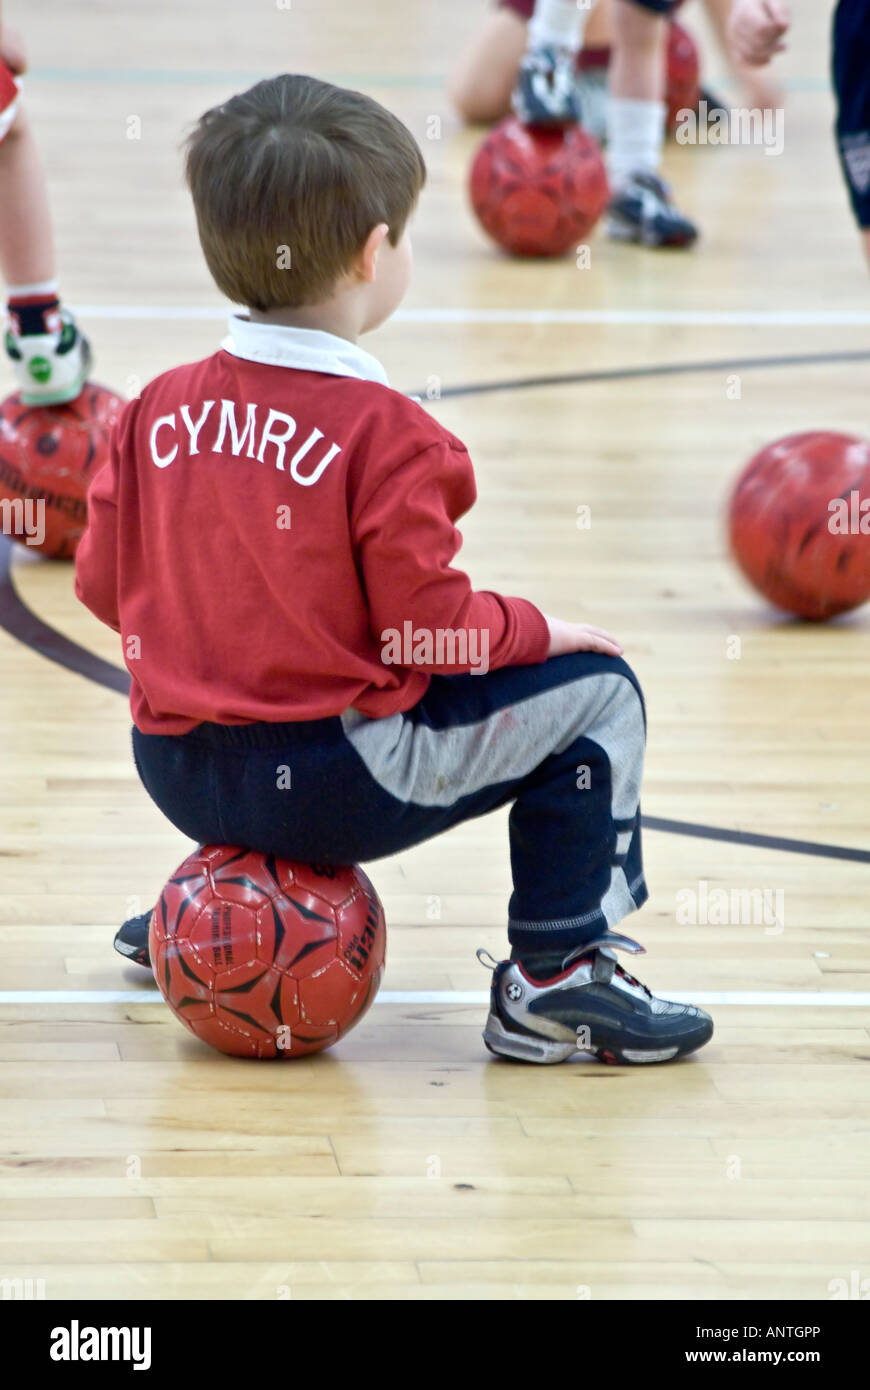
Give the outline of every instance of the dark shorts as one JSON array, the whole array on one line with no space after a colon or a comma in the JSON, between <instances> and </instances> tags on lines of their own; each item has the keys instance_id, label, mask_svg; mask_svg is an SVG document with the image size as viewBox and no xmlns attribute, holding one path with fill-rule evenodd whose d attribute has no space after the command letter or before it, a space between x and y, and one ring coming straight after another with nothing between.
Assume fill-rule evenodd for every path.
<instances>
[{"instance_id":1,"label":"dark shorts","mask_svg":"<svg viewBox=\"0 0 870 1390\"><path fill-rule=\"evenodd\" d=\"M834 88L837 100L836 138L841 163L855 217L861 228L870 228L870 0L840 0L834 15L832 63Z\"/></svg>"},{"instance_id":2,"label":"dark shorts","mask_svg":"<svg viewBox=\"0 0 870 1390\"><path fill-rule=\"evenodd\" d=\"M627 2L661 15L670 15L679 7L683 0L627 0ZM526 19L530 19L534 10L535 0L499 0L499 8L511 9Z\"/></svg>"},{"instance_id":3,"label":"dark shorts","mask_svg":"<svg viewBox=\"0 0 870 1390\"><path fill-rule=\"evenodd\" d=\"M627 0L627 2L637 5L639 7L663 16L670 16L677 10L682 2L682 0Z\"/></svg>"}]
</instances>

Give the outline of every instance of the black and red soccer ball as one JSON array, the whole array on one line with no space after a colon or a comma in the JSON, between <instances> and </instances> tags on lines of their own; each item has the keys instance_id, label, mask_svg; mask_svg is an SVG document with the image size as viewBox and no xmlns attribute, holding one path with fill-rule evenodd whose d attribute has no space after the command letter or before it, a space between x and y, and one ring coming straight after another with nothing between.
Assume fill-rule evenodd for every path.
<instances>
[{"instance_id":1,"label":"black and red soccer ball","mask_svg":"<svg viewBox=\"0 0 870 1390\"><path fill-rule=\"evenodd\" d=\"M777 439L753 456L738 479L729 506L729 536L732 553L744 575L773 605L807 619L821 621L870 600L870 440L833 431L807 431Z\"/></svg>"},{"instance_id":2,"label":"black and red soccer ball","mask_svg":"<svg viewBox=\"0 0 870 1390\"><path fill-rule=\"evenodd\" d=\"M607 177L599 149L593 137L577 125L561 128L529 128L510 116L492 129L481 144L471 167L469 190L472 207L485 231L506 250L518 257L556 257L584 242L605 209L609 198Z\"/></svg>"},{"instance_id":3,"label":"black and red soccer ball","mask_svg":"<svg viewBox=\"0 0 870 1390\"><path fill-rule=\"evenodd\" d=\"M330 1047L359 1022L375 998L384 970L386 935L383 907L370 881L358 866L339 867L302 864L226 845L208 845L190 855L168 881L152 915L149 934L150 957L159 988L176 1017L198 1038L223 1052L243 1057L294 1059Z\"/></svg>"},{"instance_id":4,"label":"black and red soccer ball","mask_svg":"<svg viewBox=\"0 0 870 1390\"><path fill-rule=\"evenodd\" d=\"M16 539L52 558L71 559L87 524L86 495L91 481L108 457L110 433L126 402L110 389L88 382L78 397L65 405L31 406L24 404L16 391L0 403L0 500L4 505L4 516L25 515L22 508L38 506L43 537L27 536L22 526L5 528Z\"/></svg>"}]
</instances>

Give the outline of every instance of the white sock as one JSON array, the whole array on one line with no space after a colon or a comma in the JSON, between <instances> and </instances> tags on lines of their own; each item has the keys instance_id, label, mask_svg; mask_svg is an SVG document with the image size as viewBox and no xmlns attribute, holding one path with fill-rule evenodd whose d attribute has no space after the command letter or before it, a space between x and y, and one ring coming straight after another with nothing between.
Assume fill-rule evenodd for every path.
<instances>
[{"instance_id":1,"label":"white sock","mask_svg":"<svg viewBox=\"0 0 870 1390\"><path fill-rule=\"evenodd\" d=\"M611 97L608 102L607 119L607 166L611 189L615 191L634 173L658 173L664 140L667 108L665 102Z\"/></svg>"},{"instance_id":2,"label":"white sock","mask_svg":"<svg viewBox=\"0 0 870 1390\"><path fill-rule=\"evenodd\" d=\"M585 24L592 6L581 8L577 0L537 0L529 26L527 51L545 47L567 50L575 54L580 51Z\"/></svg>"},{"instance_id":3,"label":"white sock","mask_svg":"<svg viewBox=\"0 0 870 1390\"><path fill-rule=\"evenodd\" d=\"M7 298L24 298L40 296L59 295L59 287L56 279L21 285L9 285L6 290Z\"/></svg>"}]
</instances>

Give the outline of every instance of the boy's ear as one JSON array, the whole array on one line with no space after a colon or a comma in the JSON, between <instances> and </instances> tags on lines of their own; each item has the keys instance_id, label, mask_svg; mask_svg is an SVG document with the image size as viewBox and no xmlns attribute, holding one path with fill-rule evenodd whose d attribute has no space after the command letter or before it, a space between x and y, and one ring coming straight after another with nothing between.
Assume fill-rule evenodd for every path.
<instances>
[{"instance_id":1,"label":"boy's ear","mask_svg":"<svg viewBox=\"0 0 870 1390\"><path fill-rule=\"evenodd\" d=\"M389 232L388 224L382 223L373 228L357 258L355 268L360 278L367 283L373 283L376 277L377 261L380 249Z\"/></svg>"}]
</instances>

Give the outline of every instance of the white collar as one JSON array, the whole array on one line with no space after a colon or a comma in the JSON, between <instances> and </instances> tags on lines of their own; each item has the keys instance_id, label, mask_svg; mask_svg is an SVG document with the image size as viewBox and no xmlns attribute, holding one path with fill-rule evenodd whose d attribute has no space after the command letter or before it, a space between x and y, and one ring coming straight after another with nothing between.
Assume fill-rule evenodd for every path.
<instances>
[{"instance_id":1,"label":"white collar","mask_svg":"<svg viewBox=\"0 0 870 1390\"><path fill-rule=\"evenodd\" d=\"M220 346L232 355L258 363L373 381L388 386L389 382L384 368L374 357L348 340L326 332L273 324L255 323L243 315L232 315L229 320L229 333Z\"/></svg>"}]
</instances>

